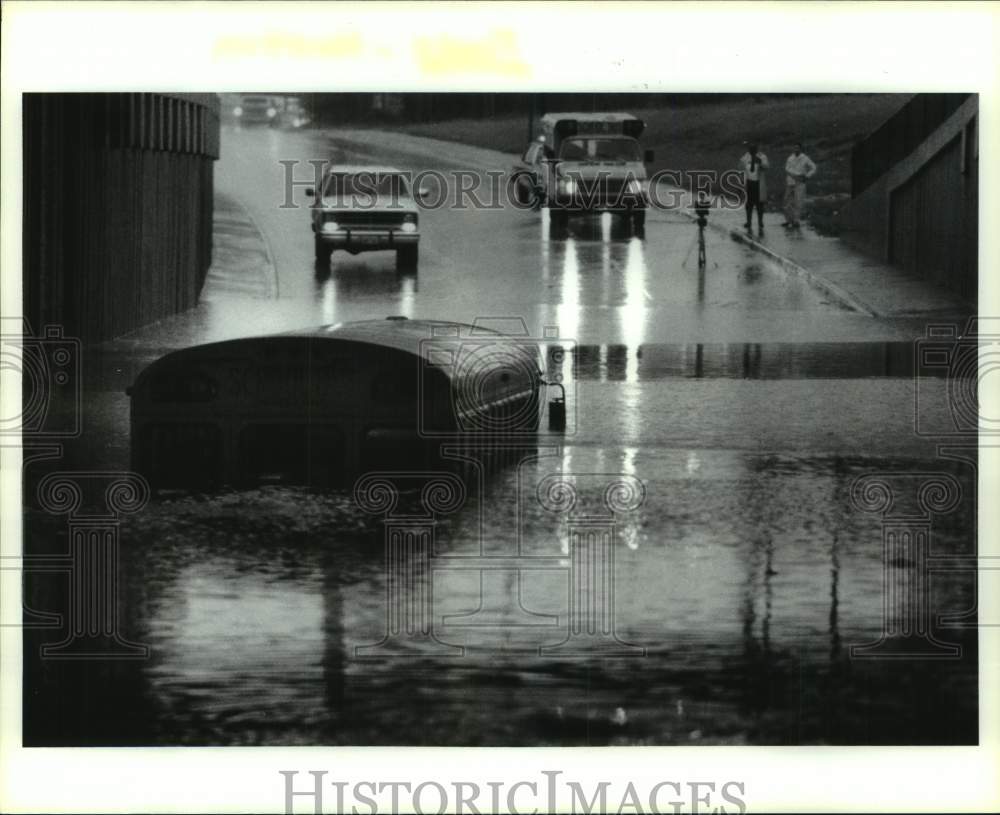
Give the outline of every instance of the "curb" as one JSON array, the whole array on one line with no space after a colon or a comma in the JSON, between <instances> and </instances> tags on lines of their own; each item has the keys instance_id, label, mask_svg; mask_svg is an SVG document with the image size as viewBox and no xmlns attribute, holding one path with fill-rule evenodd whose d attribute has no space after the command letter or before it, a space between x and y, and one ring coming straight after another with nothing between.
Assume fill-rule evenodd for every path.
<instances>
[{"instance_id":1,"label":"curb","mask_svg":"<svg viewBox=\"0 0 1000 815\"><path fill-rule=\"evenodd\" d=\"M872 318L881 317L873 308L828 279L802 266L749 236L739 230L709 222L708 227L721 234L726 234L735 241L743 244L765 255L779 266L783 271L801 278L809 285L838 301L841 305ZM697 218L692 212L684 210L683 214L691 220L696 222Z\"/></svg>"},{"instance_id":2,"label":"curb","mask_svg":"<svg viewBox=\"0 0 1000 815\"><path fill-rule=\"evenodd\" d=\"M279 298L278 277L274 260L274 256L268 239L257 221L247 208L237 199L230 197L244 214L255 231L264 248L267 266L268 290L269 296L273 299Z\"/></svg>"},{"instance_id":3,"label":"curb","mask_svg":"<svg viewBox=\"0 0 1000 815\"><path fill-rule=\"evenodd\" d=\"M785 272L800 278L813 288L820 291L837 301L840 305L869 317L876 318L882 316L869 305L826 278L806 268L747 235L739 229L734 229L708 220L707 227L718 233L727 235L732 239L749 247L765 255ZM681 193L687 203L679 210L683 216L693 222L697 221L697 216L690 210L693 205L690 199L691 194L682 188L671 185L665 185L668 190Z\"/></svg>"},{"instance_id":4,"label":"curb","mask_svg":"<svg viewBox=\"0 0 1000 815\"><path fill-rule=\"evenodd\" d=\"M253 234L250 240L259 244L263 262L259 257L254 257L252 266L262 282L266 299L278 299L278 278L272 249L264 231L245 205L234 195L226 192L216 191L215 196L216 204L221 199L224 205L214 207L213 226L217 218L227 218L222 213L228 210L231 214L227 216L236 223L242 222ZM201 291L204 295L213 271L224 278L228 272L232 274L236 267L219 262L218 257L213 257L213 261L206 275L206 282ZM213 246L218 249L218 233L213 233ZM229 251L239 254L240 248L228 247ZM240 264L240 268L245 272L251 266Z\"/></svg>"}]
</instances>

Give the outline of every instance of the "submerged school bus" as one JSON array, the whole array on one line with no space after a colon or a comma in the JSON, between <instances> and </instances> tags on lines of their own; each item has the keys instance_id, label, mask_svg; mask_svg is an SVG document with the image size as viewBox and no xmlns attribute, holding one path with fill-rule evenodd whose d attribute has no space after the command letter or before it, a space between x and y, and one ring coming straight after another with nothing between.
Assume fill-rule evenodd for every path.
<instances>
[{"instance_id":1,"label":"submerged school bus","mask_svg":"<svg viewBox=\"0 0 1000 815\"><path fill-rule=\"evenodd\" d=\"M203 345L170 353L144 369L130 390L132 466L156 488L210 488L275 483L350 486L361 474L375 470L438 469L444 465L442 446L471 445L486 451L502 449L503 442L533 438L539 427L541 372L538 346L528 341L467 324L390 318Z\"/></svg>"}]
</instances>

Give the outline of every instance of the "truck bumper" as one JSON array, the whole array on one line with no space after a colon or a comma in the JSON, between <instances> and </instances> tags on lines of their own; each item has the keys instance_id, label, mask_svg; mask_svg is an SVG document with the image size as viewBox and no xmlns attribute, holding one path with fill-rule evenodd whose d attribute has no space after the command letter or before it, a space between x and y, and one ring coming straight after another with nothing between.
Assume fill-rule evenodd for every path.
<instances>
[{"instance_id":1,"label":"truck bumper","mask_svg":"<svg viewBox=\"0 0 1000 815\"><path fill-rule=\"evenodd\" d=\"M394 249L411 246L416 246L419 242L420 232L404 232L397 230L353 230L348 227L334 232L314 231L316 238L332 248L345 250L354 253Z\"/></svg>"}]
</instances>

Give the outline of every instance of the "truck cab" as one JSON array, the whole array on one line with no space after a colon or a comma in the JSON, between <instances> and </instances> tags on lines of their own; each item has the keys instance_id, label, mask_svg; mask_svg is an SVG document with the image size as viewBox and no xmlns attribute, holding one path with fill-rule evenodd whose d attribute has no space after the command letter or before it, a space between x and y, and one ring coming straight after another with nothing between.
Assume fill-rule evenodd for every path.
<instances>
[{"instance_id":1,"label":"truck cab","mask_svg":"<svg viewBox=\"0 0 1000 815\"><path fill-rule=\"evenodd\" d=\"M523 201L533 198L549 209L551 225L555 228L564 227L569 215L605 211L620 214L630 219L638 232L644 227L648 196L648 180L645 164L654 160L651 150L643 153L639 139L646 126L641 119L626 113L547 113L541 119L541 135L527 147L518 166L518 196Z\"/></svg>"}]
</instances>

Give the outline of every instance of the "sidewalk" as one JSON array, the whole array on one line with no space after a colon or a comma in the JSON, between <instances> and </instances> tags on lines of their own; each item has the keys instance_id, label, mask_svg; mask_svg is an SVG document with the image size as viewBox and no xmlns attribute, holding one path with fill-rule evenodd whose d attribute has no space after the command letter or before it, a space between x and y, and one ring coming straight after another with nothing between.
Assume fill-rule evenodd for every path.
<instances>
[{"instance_id":1,"label":"sidewalk","mask_svg":"<svg viewBox=\"0 0 1000 815\"><path fill-rule=\"evenodd\" d=\"M235 294L260 299L271 299L277 297L277 278L269 248L261 232L246 209L233 197L217 191L214 196L213 251L212 261L198 302L210 302L219 295L228 296Z\"/></svg>"},{"instance_id":2,"label":"sidewalk","mask_svg":"<svg viewBox=\"0 0 1000 815\"><path fill-rule=\"evenodd\" d=\"M764 236L759 235L755 221L752 235L745 231L745 211L713 209L709 216L709 228L728 234L734 239L748 245L770 257L789 273L797 275L852 308L873 317L960 317L975 314L973 306L950 292L855 251L838 238L821 236L805 224L798 230L782 228L783 213L766 213Z\"/></svg>"},{"instance_id":3,"label":"sidewalk","mask_svg":"<svg viewBox=\"0 0 1000 815\"><path fill-rule=\"evenodd\" d=\"M787 273L801 277L814 287L854 310L873 317L961 317L975 313L972 305L947 291L855 251L838 238L822 237L805 224L800 230L785 230L781 225L783 213L765 214L765 235L748 236L743 227L745 210L712 209L708 220L710 229L726 234L768 256ZM517 156L487 149L434 139L386 131L346 129L332 132L331 142L341 143L353 150L375 154L384 151L407 157L417 170L439 168L443 165L469 169L483 168L509 170L517 160ZM684 199L688 203L691 196L685 192ZM684 210L692 218L693 212Z\"/></svg>"}]
</instances>

